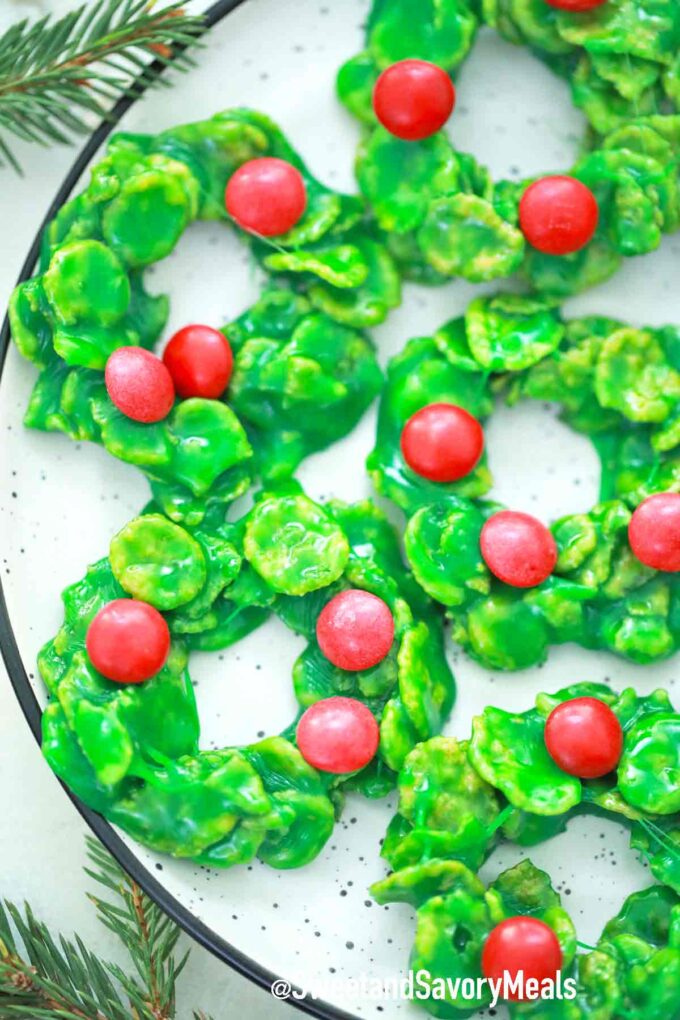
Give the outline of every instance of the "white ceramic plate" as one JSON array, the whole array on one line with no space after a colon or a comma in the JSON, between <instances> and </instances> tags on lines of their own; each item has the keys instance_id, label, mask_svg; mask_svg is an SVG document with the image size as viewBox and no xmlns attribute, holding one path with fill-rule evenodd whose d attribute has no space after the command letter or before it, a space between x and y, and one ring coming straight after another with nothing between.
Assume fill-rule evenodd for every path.
<instances>
[{"instance_id":1,"label":"white ceramic plate","mask_svg":"<svg viewBox=\"0 0 680 1020\"><path fill-rule=\"evenodd\" d=\"M423 1015L413 1004L379 997L361 979L396 979L405 972L414 929L413 912L406 906L379 907L371 903L366 886L385 873L378 846L394 807L392 799L374 804L353 796L326 849L314 863L301 871L277 872L258 863L223 873L168 860L130 843L116 851L163 903L213 949L264 984L276 974L320 995L326 1003L307 1000L305 1007L326 1016L339 1009L356 1015L409 1018ZM172 90L151 91L133 105L121 121L124 130L154 131L235 105L248 105L266 111L279 123L318 177L341 189L354 190L352 167L359 129L334 98L334 75L340 63L360 49L369 0L248 0L213 27L195 70L178 78ZM80 446L63 437L25 431L20 423L36 371L10 350L0 387L0 425L4 445L0 477L4 519L12 522L4 539L3 583L18 650L30 675L39 646L55 633L61 621L60 591L83 574L85 565L105 554L111 535L139 510L148 496L143 477L94 446ZM449 127L457 145L486 163L496 177L566 169L572 162L584 124L571 106L566 87L528 54L483 31L458 81L459 104ZM590 508L597 498L598 462L589 443L560 424L549 409L533 405L497 411L488 429L489 460L496 480L493 497L546 518ZM295 712L289 671L302 643L273 621L227 652L193 657L205 746L247 742L285 727ZM648 876L629 850L623 829L610 822L579 818L569 832L532 851L532 858L550 872L585 941L592 941L628 893L647 884ZM258 296L259 284L244 248L223 225L192 226L173 255L150 271L150 288L171 293L172 310L168 333L191 319L220 324L237 315ZM645 669L570 646L553 650L547 666L509 675L490 673L451 649L459 694L446 733L468 735L471 717L488 703L518 710L529 706L537 692L584 679L636 686L641 692L676 684L678 659ZM568 314L602 313L653 326L680 320L679 243L668 238L658 253L629 262L611 282L566 305ZM413 335L426 334L463 309L479 288L455 281L441 290L406 286L403 304L375 334L383 364ZM298 475L312 497L360 498L371 492L362 466L374 433L374 408L349 438L305 463ZM518 859L517 849L497 851L483 871L487 879ZM43 686L31 676L37 699L44 704Z\"/></svg>"}]
</instances>

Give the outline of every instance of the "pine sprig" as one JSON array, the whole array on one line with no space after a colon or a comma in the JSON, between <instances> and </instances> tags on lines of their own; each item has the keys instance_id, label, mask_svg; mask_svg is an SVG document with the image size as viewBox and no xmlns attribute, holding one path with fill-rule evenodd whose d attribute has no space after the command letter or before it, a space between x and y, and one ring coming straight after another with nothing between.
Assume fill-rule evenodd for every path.
<instances>
[{"instance_id":1,"label":"pine sprig","mask_svg":"<svg viewBox=\"0 0 680 1020\"><path fill-rule=\"evenodd\" d=\"M93 128L88 116L105 117L113 102L151 80L148 73L151 58L185 70L192 62L186 49L195 44L204 27L203 17L186 15L181 2L171 2L157 9L150 0L95 0L57 19L47 16L33 23L25 20L10 27L0 38L0 165L8 163L20 170L6 137L8 133L24 140L41 144L65 143ZM168 84L162 77L153 79L160 84Z\"/></svg>"},{"instance_id":2,"label":"pine sprig","mask_svg":"<svg viewBox=\"0 0 680 1020\"><path fill-rule=\"evenodd\" d=\"M145 894L94 839L88 838L88 856L92 866L84 870L110 895L90 895L101 921L120 940L130 956L134 970L129 975L119 965L101 960L87 949L79 935L70 940L61 935L55 939L26 903L21 911L11 903L0 904L0 1020L27 1018L37 1020L174 1020L176 1007L176 982L186 962L188 953L177 959L175 952L180 933L178 928ZM212 1020L197 1010L193 1015L196 1020Z\"/></svg>"},{"instance_id":3,"label":"pine sprig","mask_svg":"<svg viewBox=\"0 0 680 1020\"><path fill-rule=\"evenodd\" d=\"M110 968L141 1017L149 1015L155 1020L165 1020L175 1015L175 982L186 962L187 953L177 963L173 955L179 936L179 930L157 905L150 901L132 880L94 839L88 838L88 856L94 867L85 869L87 874L115 894L116 902L112 903L96 895L90 895L102 923L122 941L136 969L136 977L127 976L119 967L111 964Z\"/></svg>"}]
</instances>

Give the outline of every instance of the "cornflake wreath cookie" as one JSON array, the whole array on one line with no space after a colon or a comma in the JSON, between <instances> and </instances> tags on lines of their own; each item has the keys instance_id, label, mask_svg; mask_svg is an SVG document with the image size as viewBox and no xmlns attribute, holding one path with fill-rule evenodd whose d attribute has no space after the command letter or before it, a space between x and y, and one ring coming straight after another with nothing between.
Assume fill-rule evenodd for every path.
<instances>
[{"instance_id":1,"label":"cornflake wreath cookie","mask_svg":"<svg viewBox=\"0 0 680 1020\"><path fill-rule=\"evenodd\" d=\"M564 998L557 998L546 985L537 1001L509 994L511 1015L570 1020L671 1017L680 1009L680 949L676 932L680 917L680 772L678 768L678 728L680 721L664 690L642 697L629 688L618 695L605 685L583 683L537 698L535 709L513 714L490 706L474 722L470 741L438 736L414 748L400 770L398 811L388 828L381 852L395 871L371 887L377 902L406 901L417 907L417 929L410 969L427 971L432 984L423 1005L438 1017L466 1016L493 1001L488 985L482 985L476 1001L444 979L515 978L519 968L527 979L560 981ZM614 818L631 828L631 847L641 853L660 884L628 897L617 917L607 924L595 949L577 955L575 930L547 876L527 860L500 875L486 890L475 873L502 839L530 847L563 831L571 817L584 812ZM565 979L573 979L572 995L565 996ZM527 931L526 917L543 924ZM540 953L531 955L538 939Z\"/></svg>"},{"instance_id":2,"label":"cornflake wreath cookie","mask_svg":"<svg viewBox=\"0 0 680 1020\"><path fill-rule=\"evenodd\" d=\"M680 1006L680 897L663 886L652 886L627 896L618 914L607 922L595 947L580 953L575 928L548 876L527 859L500 874L487 888L468 867L456 860L434 860L397 872L371 888L378 903L409 901L416 909L416 933L410 960L411 971L416 975L417 1002L436 1017L465 1018L500 1002L508 1008L510 1017L543 1020L658 1020L676 1016Z\"/></svg>"},{"instance_id":3,"label":"cornflake wreath cookie","mask_svg":"<svg viewBox=\"0 0 680 1020\"><path fill-rule=\"evenodd\" d=\"M680 366L677 328L637 329L614 320L595 317L565 321L553 304L542 298L504 294L474 299L464 316L446 324L432 336L413 339L392 359L380 407L376 445L366 462L376 488L410 515L405 534L406 553L416 578L430 596L447 607L454 640L491 669L519 669L545 661L550 644L575 641L587 648L605 648L641 664L665 658L677 649L680 637L677 543L680 491L679 423ZM557 403L567 424L591 437L602 461L601 502L589 512L565 516L552 525L552 535L534 521L535 534L516 535L520 573L509 562L508 527L522 516L503 514L499 505L478 499L490 488L492 480L478 430L499 397L513 404L524 397ZM650 496L660 501L664 492L676 510L664 557L656 559L632 544L629 534L635 508Z\"/></svg>"},{"instance_id":4,"label":"cornflake wreath cookie","mask_svg":"<svg viewBox=\"0 0 680 1020\"><path fill-rule=\"evenodd\" d=\"M142 469L149 479L154 498L173 519L197 523L209 505L229 503L246 490L257 472L267 477L289 476L306 454L322 448L352 429L381 386L381 375L370 340L357 328L380 321L390 306L399 302L399 279L389 255L362 225L363 204L359 198L334 193L313 179L271 120L252 111L236 110L152 136L114 135L103 160L94 167L88 189L65 205L46 230L38 276L18 286L9 305L12 334L19 351L41 369L25 419L27 425L101 443L111 454ZM163 365L148 352L160 338L168 315L168 297L146 293L143 268L171 253L186 226L196 219L226 219L224 187L237 167L262 162L254 157L269 154L300 177L306 196L305 211L294 227L273 242L242 232L264 269L279 272L278 287L290 284L305 294L286 289L266 291L258 302L223 331L234 351L233 379L226 395L200 389L186 399Z\"/></svg>"},{"instance_id":5,"label":"cornflake wreath cookie","mask_svg":"<svg viewBox=\"0 0 680 1020\"><path fill-rule=\"evenodd\" d=\"M680 11L675 0L608 0L592 10L559 10L545 0L484 0L479 4L453 0L375 0L367 22L366 49L341 67L337 84L340 100L366 125L356 162L357 179L404 277L423 283L437 283L459 275L475 283L506 277L518 271L534 289L557 295L574 294L611 276L626 257L655 250L663 234L677 230L680 223L680 195L678 185ZM526 45L571 85L573 101L583 109L593 129L580 156L567 175L496 183L471 154L458 152L441 127L451 109L442 87L426 79L432 65L454 76L471 47L481 18L509 41ZM563 220L550 213L559 205Z\"/></svg>"},{"instance_id":6,"label":"cornflake wreath cookie","mask_svg":"<svg viewBox=\"0 0 680 1020\"><path fill-rule=\"evenodd\" d=\"M439 732L454 699L454 682L444 657L440 620L402 562L395 532L372 504L317 506L290 483L285 489L263 493L251 511L234 523L224 523L223 514L208 515L197 526L175 524L153 504L112 538L108 557L90 567L84 579L64 591L65 622L55 639L43 648L38 665L51 697L43 717L43 751L52 768L81 799L143 843L164 852L222 868L257 857L277 868L299 867L313 858L326 842L346 788L380 797L393 786L396 772L415 743ZM263 623L272 612L310 643L293 667L293 685L302 716L282 734L245 747L205 751L199 748L200 724L187 665L191 649L222 650ZM351 632L342 626L342 600L354 605ZM356 620L357 602L372 602L362 630ZM326 755L317 771L308 761L317 760L320 740ZM342 721L340 743L335 742L338 712Z\"/></svg>"}]
</instances>

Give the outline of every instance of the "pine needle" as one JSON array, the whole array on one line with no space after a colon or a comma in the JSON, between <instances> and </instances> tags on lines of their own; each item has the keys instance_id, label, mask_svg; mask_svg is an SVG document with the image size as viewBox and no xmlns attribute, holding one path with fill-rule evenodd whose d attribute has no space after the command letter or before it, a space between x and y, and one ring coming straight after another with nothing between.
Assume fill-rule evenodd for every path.
<instances>
[{"instance_id":1,"label":"pine needle","mask_svg":"<svg viewBox=\"0 0 680 1020\"><path fill-rule=\"evenodd\" d=\"M6 135L43 145L68 143L75 136L92 131L92 117L105 117L116 100L135 93L148 84L168 85L167 81L149 74L150 65L153 60L184 70L193 64L186 50L195 44L204 27L203 17L186 15L180 1L157 8L148 0L95 0L57 19L48 16L34 22L24 20L10 27L0 38L0 165L10 165L20 172L19 164L11 149Z\"/></svg>"},{"instance_id":2,"label":"pine needle","mask_svg":"<svg viewBox=\"0 0 680 1020\"><path fill-rule=\"evenodd\" d=\"M79 936L71 940L61 935L54 937L26 903L22 910L11 903L0 903L0 1020L23 1018L37 1020L174 1020L176 1008L176 982L184 967L188 954L176 959L175 951L180 933L176 925L152 902L94 838L88 836L87 845L91 866L85 871L107 894L90 896L104 925L122 942L132 962L133 972L128 974L118 965L101 960L87 948ZM207 1015L195 1010L194 1020L212 1020Z\"/></svg>"}]
</instances>

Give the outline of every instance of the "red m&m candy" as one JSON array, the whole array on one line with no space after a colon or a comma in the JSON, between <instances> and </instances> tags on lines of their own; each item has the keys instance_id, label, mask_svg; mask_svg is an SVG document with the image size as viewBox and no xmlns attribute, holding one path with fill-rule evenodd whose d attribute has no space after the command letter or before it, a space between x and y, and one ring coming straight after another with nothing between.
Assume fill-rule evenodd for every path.
<instances>
[{"instance_id":1,"label":"red m&m candy","mask_svg":"<svg viewBox=\"0 0 680 1020\"><path fill-rule=\"evenodd\" d=\"M172 377L176 391L183 398L200 397L210 399L219 398L227 388L233 368L233 356L230 344L221 332L206 325L192 324L181 329L174 334L168 343L163 354L163 361Z\"/></svg>"},{"instance_id":2,"label":"red m&m candy","mask_svg":"<svg viewBox=\"0 0 680 1020\"><path fill-rule=\"evenodd\" d=\"M336 774L349 773L365 767L375 755L379 741L379 728L376 720L366 705L355 699L343 697L332 697L317 702L305 711L298 724L296 732L297 743L301 754L308 763L319 770Z\"/></svg>"},{"instance_id":3,"label":"red m&m candy","mask_svg":"<svg viewBox=\"0 0 680 1020\"><path fill-rule=\"evenodd\" d=\"M538 180L528 187L521 198L519 209L519 221L521 230L530 245L543 253L553 255L565 255L581 250L592 238L598 225L599 213L597 201L591 190L578 179L567 176L550 176Z\"/></svg>"},{"instance_id":4,"label":"red m&m candy","mask_svg":"<svg viewBox=\"0 0 680 1020\"><path fill-rule=\"evenodd\" d=\"M392 613L384 601L371 593L358 589L351 589L339 593L330 600L318 616L316 628L316 635L321 650L327 659L339 668L350 671L366 670L376 665L386 657L392 646L395 628Z\"/></svg>"},{"instance_id":5,"label":"red m&m candy","mask_svg":"<svg viewBox=\"0 0 680 1020\"><path fill-rule=\"evenodd\" d=\"M623 749L623 733L621 725L611 708L598 699L590 697L579 697L563 702L552 711L546 723L545 732L545 744L550 755L561 769L571 775L586 779L594 779L608 774L617 767Z\"/></svg>"},{"instance_id":6,"label":"red m&m candy","mask_svg":"<svg viewBox=\"0 0 680 1020\"><path fill-rule=\"evenodd\" d=\"M604 4L608 0L545 0L546 4L558 9L573 12L583 12L591 10Z\"/></svg>"},{"instance_id":7,"label":"red m&m candy","mask_svg":"<svg viewBox=\"0 0 680 1020\"><path fill-rule=\"evenodd\" d=\"M516 916L504 920L493 929L487 938L483 949L481 962L483 975L490 981L503 982L506 975L509 982L514 982L519 973L523 972L524 984L532 978L540 983L547 980L556 981L563 964L563 956L560 944L554 931L548 925L536 918L527 916ZM522 1000L520 993L508 996L513 1000Z\"/></svg>"},{"instance_id":8,"label":"red m&m candy","mask_svg":"<svg viewBox=\"0 0 680 1020\"><path fill-rule=\"evenodd\" d=\"M479 461L484 447L484 435L480 423L464 409L456 405L447 403L433 403L422 408L408 420L402 431L401 448L406 463L416 474L436 482L450 482L458 480L471 472Z\"/></svg>"},{"instance_id":9,"label":"red m&m candy","mask_svg":"<svg viewBox=\"0 0 680 1020\"><path fill-rule=\"evenodd\" d=\"M307 201L305 183L299 170L284 160L271 157L265 157L252 160L242 165L230 178L226 188L225 201L227 212L242 229L264 236L274 236L284 234L295 226L304 213Z\"/></svg>"},{"instance_id":10,"label":"red m&m candy","mask_svg":"<svg viewBox=\"0 0 680 1020\"><path fill-rule=\"evenodd\" d=\"M667 492L654 494L643 501L635 510L630 521L628 532L631 549L635 555L642 563L659 571L674 572L680 571L680 493Z\"/></svg>"},{"instance_id":11,"label":"red m&m candy","mask_svg":"<svg viewBox=\"0 0 680 1020\"><path fill-rule=\"evenodd\" d=\"M92 621L87 631L86 642L87 653L95 669L109 679L121 683L140 683L155 675L163 668L170 650L170 633L165 619L153 606L137 600L124 598L111 601L100 610Z\"/></svg>"},{"instance_id":12,"label":"red m&m candy","mask_svg":"<svg viewBox=\"0 0 680 1020\"><path fill-rule=\"evenodd\" d=\"M514 511L500 511L486 521L481 532L480 543L482 555L487 566L494 575L506 584L521 588L532 587L541 583L553 572L557 559L557 548L551 532L538 520L531 515Z\"/></svg>"},{"instance_id":13,"label":"red m&m candy","mask_svg":"<svg viewBox=\"0 0 680 1020\"><path fill-rule=\"evenodd\" d=\"M140 347L128 346L116 349L109 357L105 369L105 385L111 401L127 418L143 423L152 423L160 421L168 415L174 403L175 393L172 377L163 362L152 353Z\"/></svg>"},{"instance_id":14,"label":"red m&m candy","mask_svg":"<svg viewBox=\"0 0 680 1020\"><path fill-rule=\"evenodd\" d=\"M450 78L442 68L432 63L417 59L406 59L392 65L382 72L376 82L373 94L373 107L378 120L390 133L403 140L414 141L423 139L437 132L451 115L455 104L455 90Z\"/></svg>"}]
</instances>

